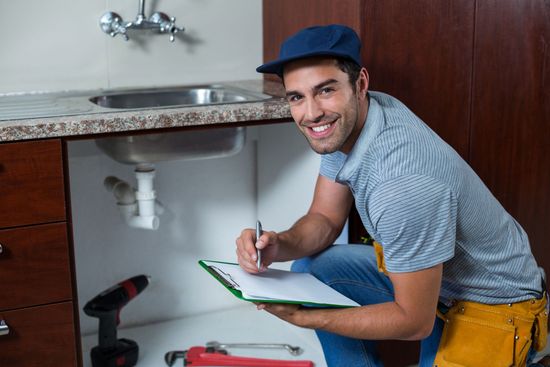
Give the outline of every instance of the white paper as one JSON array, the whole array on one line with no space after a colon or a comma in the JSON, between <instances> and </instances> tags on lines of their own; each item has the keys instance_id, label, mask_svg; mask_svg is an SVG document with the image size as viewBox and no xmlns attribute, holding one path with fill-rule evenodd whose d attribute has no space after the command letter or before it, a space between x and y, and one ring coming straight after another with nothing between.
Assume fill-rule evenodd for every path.
<instances>
[{"instance_id":1,"label":"white paper","mask_svg":"<svg viewBox=\"0 0 550 367\"><path fill-rule=\"evenodd\" d=\"M261 273L255 274L248 273L241 268L238 264L230 264L204 260L203 263L215 269L228 281L234 284L235 288L241 291L244 298L250 300L271 300L292 301L305 304L309 303L346 306L359 306L359 304L343 295L322 282L309 273L297 273L275 269L269 269Z\"/></svg>"}]
</instances>

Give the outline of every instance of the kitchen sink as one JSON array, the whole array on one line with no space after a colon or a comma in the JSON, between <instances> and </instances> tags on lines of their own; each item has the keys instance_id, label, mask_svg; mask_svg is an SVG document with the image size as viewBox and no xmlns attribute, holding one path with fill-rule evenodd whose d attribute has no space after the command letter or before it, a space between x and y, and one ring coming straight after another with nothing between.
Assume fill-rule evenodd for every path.
<instances>
[{"instance_id":1,"label":"kitchen sink","mask_svg":"<svg viewBox=\"0 0 550 367\"><path fill-rule=\"evenodd\" d=\"M193 86L169 88L134 90L130 90L123 92L112 92L93 97L89 99L92 103L105 108L120 109L152 108L157 107L180 106L191 106L221 104L259 101L271 98L271 96L260 93L223 85L206 85L202 86Z\"/></svg>"},{"instance_id":2,"label":"kitchen sink","mask_svg":"<svg viewBox=\"0 0 550 367\"><path fill-rule=\"evenodd\" d=\"M203 130L197 130L123 136L100 138L95 141L100 150L119 163L134 165L144 163L153 163L172 160L186 160L227 157L239 153L245 144L246 127L231 127Z\"/></svg>"}]
</instances>

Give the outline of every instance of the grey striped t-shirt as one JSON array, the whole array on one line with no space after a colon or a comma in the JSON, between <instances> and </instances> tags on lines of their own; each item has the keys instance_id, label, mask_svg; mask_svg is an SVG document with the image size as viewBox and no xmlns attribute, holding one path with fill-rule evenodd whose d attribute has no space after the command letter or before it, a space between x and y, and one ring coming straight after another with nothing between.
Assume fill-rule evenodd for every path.
<instances>
[{"instance_id":1,"label":"grey striped t-shirt","mask_svg":"<svg viewBox=\"0 0 550 367\"><path fill-rule=\"evenodd\" d=\"M536 262L531 252L527 235L521 227L506 211L464 160L401 102L391 96L378 92L369 92L370 104L367 119L360 136L349 155L339 152L322 156L320 174L350 187L355 199L357 209L366 229L373 238L383 246L387 270L391 272L411 272L444 263L441 299L445 302L454 299L469 300L490 304L510 303L541 296L541 277Z\"/></svg>"}]
</instances>

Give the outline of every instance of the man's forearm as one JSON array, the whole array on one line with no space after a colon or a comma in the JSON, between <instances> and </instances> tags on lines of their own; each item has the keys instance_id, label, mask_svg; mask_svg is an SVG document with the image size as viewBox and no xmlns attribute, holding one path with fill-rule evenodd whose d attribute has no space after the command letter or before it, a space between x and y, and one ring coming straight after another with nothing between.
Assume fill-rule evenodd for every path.
<instances>
[{"instance_id":1,"label":"man's forearm","mask_svg":"<svg viewBox=\"0 0 550 367\"><path fill-rule=\"evenodd\" d=\"M338 235L341 229L336 227L328 218L321 214L315 213L308 213L297 221L290 229L279 233L280 249L276 261L286 261L295 259L314 254L322 250L334 242Z\"/></svg>"},{"instance_id":2,"label":"man's forearm","mask_svg":"<svg viewBox=\"0 0 550 367\"><path fill-rule=\"evenodd\" d=\"M294 316L294 323L299 326L307 328L318 329L345 336L358 339L381 340L389 339L406 340L419 340L428 336L433 326L420 323L417 319L408 314L395 302L383 303L355 308L341 309L299 309Z\"/></svg>"}]
</instances>

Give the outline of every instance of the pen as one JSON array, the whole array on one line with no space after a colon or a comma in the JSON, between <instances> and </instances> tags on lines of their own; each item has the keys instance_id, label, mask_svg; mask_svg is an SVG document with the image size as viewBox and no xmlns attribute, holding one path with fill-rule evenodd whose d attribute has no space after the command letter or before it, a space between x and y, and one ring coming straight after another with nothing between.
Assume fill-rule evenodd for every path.
<instances>
[{"instance_id":1,"label":"pen","mask_svg":"<svg viewBox=\"0 0 550 367\"><path fill-rule=\"evenodd\" d=\"M257 242L262 234L262 226L260 221L258 220L256 224L256 242ZM257 261L257 266L258 270L260 270L261 264L261 251L257 248L256 247Z\"/></svg>"}]
</instances>

